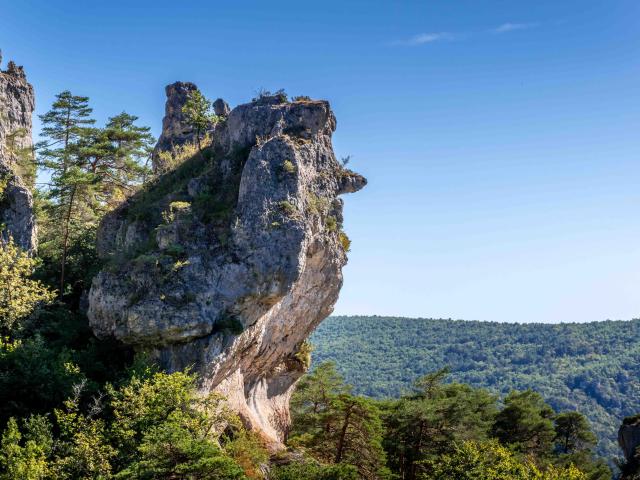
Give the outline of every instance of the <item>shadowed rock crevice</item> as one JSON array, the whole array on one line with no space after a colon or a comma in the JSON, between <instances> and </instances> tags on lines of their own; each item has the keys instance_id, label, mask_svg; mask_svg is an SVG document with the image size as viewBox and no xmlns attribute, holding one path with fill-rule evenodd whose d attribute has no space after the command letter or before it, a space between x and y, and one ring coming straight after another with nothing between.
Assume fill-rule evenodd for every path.
<instances>
[{"instance_id":1,"label":"shadowed rock crevice","mask_svg":"<svg viewBox=\"0 0 640 480\"><path fill-rule=\"evenodd\" d=\"M346 262L345 237L342 227L342 202L338 194L357 191L367 183L363 177L342 167L333 154L331 136L337 124L327 101L286 102L279 96L261 98L231 110L225 120L210 128L211 146L158 179L105 218L99 230L98 248L108 265L94 280L90 294L89 319L98 336L113 336L126 343L150 350L164 368L173 371L193 366L200 376L202 391L221 391L248 425L261 433L274 448L280 447L289 422L288 402L295 383L308 366L296 356L308 335L332 310L342 284L341 270ZM163 134L155 152L165 151L165 141L176 128L167 124L166 116ZM222 101L217 103L220 109L227 108Z\"/></svg>"},{"instance_id":2,"label":"shadowed rock crevice","mask_svg":"<svg viewBox=\"0 0 640 480\"><path fill-rule=\"evenodd\" d=\"M637 478L636 474L640 473L640 415L625 418L618 432L618 443L623 452L624 458L626 462L622 467L622 480Z\"/></svg>"}]
</instances>

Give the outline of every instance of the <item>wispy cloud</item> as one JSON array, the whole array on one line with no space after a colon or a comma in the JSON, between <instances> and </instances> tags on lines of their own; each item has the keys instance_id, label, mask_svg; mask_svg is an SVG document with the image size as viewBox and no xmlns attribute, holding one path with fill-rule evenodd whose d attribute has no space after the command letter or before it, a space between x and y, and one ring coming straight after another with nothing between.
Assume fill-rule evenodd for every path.
<instances>
[{"instance_id":1,"label":"wispy cloud","mask_svg":"<svg viewBox=\"0 0 640 480\"><path fill-rule=\"evenodd\" d=\"M514 23L508 22L503 24L491 30L491 32L498 34L506 33L519 30L523 30L537 27L539 23Z\"/></svg>"},{"instance_id":2,"label":"wispy cloud","mask_svg":"<svg viewBox=\"0 0 640 480\"><path fill-rule=\"evenodd\" d=\"M524 23L506 22L492 29L481 31L459 32L454 33L450 32L437 32L421 33L413 36L407 39L394 41L389 44L395 46L419 46L439 42L457 40L465 40L472 37L485 35L489 33L498 34L503 34L516 31L531 29L539 26L540 24L536 22Z\"/></svg>"},{"instance_id":3,"label":"wispy cloud","mask_svg":"<svg viewBox=\"0 0 640 480\"><path fill-rule=\"evenodd\" d=\"M435 42L453 40L455 37L455 35L449 32L436 32L434 33L422 33L414 36L406 40L402 40L394 42L393 41L393 45L413 46L417 46Z\"/></svg>"}]
</instances>

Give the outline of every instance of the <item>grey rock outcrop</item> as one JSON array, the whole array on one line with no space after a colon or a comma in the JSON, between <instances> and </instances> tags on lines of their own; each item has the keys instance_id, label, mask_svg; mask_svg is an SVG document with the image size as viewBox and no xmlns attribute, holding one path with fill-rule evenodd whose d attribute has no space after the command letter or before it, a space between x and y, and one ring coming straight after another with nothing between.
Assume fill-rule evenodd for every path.
<instances>
[{"instance_id":1,"label":"grey rock outcrop","mask_svg":"<svg viewBox=\"0 0 640 480\"><path fill-rule=\"evenodd\" d=\"M162 131L154 150L152 157L152 164L154 172L165 172L169 166L161 154L164 153L171 155L177 147L190 143L195 143L196 132L186 121L185 116L182 110L191 93L198 90L197 86L190 82L176 82L167 86L165 90L167 98L165 106L165 115L163 119ZM228 105L223 99L219 99L214 102L213 106L215 114L225 117L229 114L230 110Z\"/></svg>"},{"instance_id":2,"label":"grey rock outcrop","mask_svg":"<svg viewBox=\"0 0 640 480\"><path fill-rule=\"evenodd\" d=\"M186 122L185 117L182 110L191 92L199 90L195 84L188 82L176 82L165 87L166 96L165 113L162 124L162 131L154 150L152 157L153 171L164 171L165 166L159 153L165 152L170 153L176 147L193 141L195 134L192 127Z\"/></svg>"},{"instance_id":3,"label":"grey rock outcrop","mask_svg":"<svg viewBox=\"0 0 640 480\"><path fill-rule=\"evenodd\" d=\"M17 173L17 152L23 151L32 147L32 115L35 105L33 88L27 81L23 68L10 61L6 70L0 70L0 224L2 228L0 236L5 241L10 235L18 245L28 251L34 251L36 247L36 230L31 191Z\"/></svg>"},{"instance_id":4,"label":"grey rock outcrop","mask_svg":"<svg viewBox=\"0 0 640 480\"><path fill-rule=\"evenodd\" d=\"M229 106L227 102L220 98L216 99L213 103L214 114L221 117L227 117L231 111Z\"/></svg>"},{"instance_id":5,"label":"grey rock outcrop","mask_svg":"<svg viewBox=\"0 0 640 480\"><path fill-rule=\"evenodd\" d=\"M330 140L337 123L327 101L295 102L257 101L237 107L212 130L213 146L162 177L105 218L100 227L98 247L100 255L113 261L94 279L89 296L89 319L97 336L113 336L126 343L150 350L164 368L174 371L193 365L199 376L202 391L221 391L248 426L259 432L274 449L279 448L289 424L289 400L295 384L308 366L305 339L332 310L342 284L342 268L346 262L346 237L342 230L342 193L353 192L367 184L363 177L343 168L335 158Z\"/></svg>"}]
</instances>

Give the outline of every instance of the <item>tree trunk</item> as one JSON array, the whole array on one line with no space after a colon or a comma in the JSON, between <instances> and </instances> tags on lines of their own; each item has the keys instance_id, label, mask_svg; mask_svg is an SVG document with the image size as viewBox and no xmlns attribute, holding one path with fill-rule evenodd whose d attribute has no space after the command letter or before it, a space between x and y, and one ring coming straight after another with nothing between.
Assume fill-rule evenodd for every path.
<instances>
[{"instance_id":1,"label":"tree trunk","mask_svg":"<svg viewBox=\"0 0 640 480\"><path fill-rule=\"evenodd\" d=\"M336 454L334 463L340 463L344 452L344 446L347 431L352 410L352 407L348 407L345 416L343 424L338 442Z\"/></svg>"},{"instance_id":2,"label":"tree trunk","mask_svg":"<svg viewBox=\"0 0 640 480\"><path fill-rule=\"evenodd\" d=\"M407 480L412 480L416 478L416 474L417 468L416 461L420 458L420 454L422 449L422 445L424 434L424 430L425 424L424 420L421 420L419 426L417 438L417 444L415 444L407 466Z\"/></svg>"},{"instance_id":3,"label":"tree trunk","mask_svg":"<svg viewBox=\"0 0 640 480\"><path fill-rule=\"evenodd\" d=\"M67 112L65 135L64 146L63 169L63 173L66 173L68 165L68 145L70 137L70 123L71 109L72 108L68 107Z\"/></svg>"},{"instance_id":4,"label":"tree trunk","mask_svg":"<svg viewBox=\"0 0 640 480\"><path fill-rule=\"evenodd\" d=\"M61 263L60 290L59 296L62 296L64 291L65 268L68 245L69 233L69 226L72 210L74 200L76 191L76 186L73 186L72 189L68 208L67 213L65 220L64 232L63 237L63 249Z\"/></svg>"},{"instance_id":5,"label":"tree trunk","mask_svg":"<svg viewBox=\"0 0 640 480\"><path fill-rule=\"evenodd\" d=\"M200 139L201 132L199 128L196 131L196 137L198 150L200 154L201 158L203 158L203 155L201 145L201 137Z\"/></svg>"}]
</instances>

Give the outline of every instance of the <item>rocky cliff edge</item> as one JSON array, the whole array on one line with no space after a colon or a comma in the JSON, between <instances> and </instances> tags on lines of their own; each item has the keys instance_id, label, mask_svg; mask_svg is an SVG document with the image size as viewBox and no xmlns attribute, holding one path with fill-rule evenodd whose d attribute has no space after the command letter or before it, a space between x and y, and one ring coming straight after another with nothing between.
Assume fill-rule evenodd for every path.
<instances>
[{"instance_id":1,"label":"rocky cliff edge","mask_svg":"<svg viewBox=\"0 0 640 480\"><path fill-rule=\"evenodd\" d=\"M32 145L32 115L35 105L33 88L27 81L23 68L10 61L5 71L0 68L0 240L5 241L10 237L23 249L32 252L36 247L36 229L33 211L33 200L30 190L18 173L17 164L17 156L29 150ZM2 56L0 51L0 67L2 60Z\"/></svg>"},{"instance_id":2,"label":"rocky cliff edge","mask_svg":"<svg viewBox=\"0 0 640 480\"><path fill-rule=\"evenodd\" d=\"M109 264L92 282L88 315L94 331L100 336L110 336L148 351L170 372L191 367L198 373L202 391L220 391L249 427L260 433L274 449L281 448L289 423L289 400L296 382L309 366L309 352L305 341L314 328L331 313L341 287L349 241L342 229L342 201L338 195L357 191L367 183L363 177L343 167L333 154L331 138L337 124L328 102L310 100L287 102L280 96L265 96L237 107L209 132L213 144L161 177L103 220L98 237L99 253ZM176 127L165 117L163 135L168 138ZM180 89L168 87L167 94Z\"/></svg>"}]
</instances>

